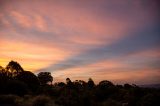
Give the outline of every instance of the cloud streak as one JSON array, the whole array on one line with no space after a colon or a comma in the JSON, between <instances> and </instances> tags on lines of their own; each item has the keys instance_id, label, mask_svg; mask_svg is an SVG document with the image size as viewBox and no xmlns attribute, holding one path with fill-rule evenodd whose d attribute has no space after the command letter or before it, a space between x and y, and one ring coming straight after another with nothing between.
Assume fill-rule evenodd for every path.
<instances>
[{"instance_id":1,"label":"cloud streak","mask_svg":"<svg viewBox=\"0 0 160 106\"><path fill-rule=\"evenodd\" d=\"M68 76L74 79L79 78L87 80L88 77L96 77L97 82L106 76L115 78L119 82L131 80L127 76L132 77L132 73L140 79L146 79L146 83L155 82L158 80L157 76L154 80L147 80L146 76L138 76L134 71L138 70L143 72L150 73L153 79L159 71L159 55L159 28L159 12L158 10L159 6L157 0L147 0L145 1L141 0L127 1L123 0L121 1L113 0L111 1L107 0L95 1L97 0L87 1L86 0L78 1L72 0L68 1L64 0L60 1L53 1L49 0L45 1L41 0L37 1L24 1L18 0L16 1L0 0L0 65L4 66L12 59L21 63L26 70L31 70L35 72L44 71L50 71L58 80ZM104 62L103 65L99 63ZM95 75L91 74L95 72Z\"/></svg>"},{"instance_id":2,"label":"cloud streak","mask_svg":"<svg viewBox=\"0 0 160 106\"><path fill-rule=\"evenodd\" d=\"M79 67L85 65L91 64L96 62L99 61L107 59L117 58L122 56L125 57L125 56L135 52L137 52L145 50L152 48L158 47L160 39L159 34L160 33L158 29L155 29L158 27L151 29L146 29L143 31L139 33L133 33L133 35L127 36L114 43L109 45L105 45L97 48L92 49L77 55L71 57L59 63L55 64L52 65L45 69L43 69L41 70L54 71L61 70L75 67Z\"/></svg>"}]
</instances>

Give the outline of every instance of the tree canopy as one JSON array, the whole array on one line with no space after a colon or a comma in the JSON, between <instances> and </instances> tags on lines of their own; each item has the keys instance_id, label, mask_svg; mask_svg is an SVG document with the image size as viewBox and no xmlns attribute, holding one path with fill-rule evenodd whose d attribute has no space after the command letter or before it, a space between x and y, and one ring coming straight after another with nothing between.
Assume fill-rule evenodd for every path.
<instances>
[{"instance_id":1,"label":"tree canopy","mask_svg":"<svg viewBox=\"0 0 160 106\"><path fill-rule=\"evenodd\" d=\"M15 76L19 74L19 73L24 71L20 64L18 62L14 61L10 61L6 67L6 70L10 72L11 72L12 76Z\"/></svg>"},{"instance_id":2,"label":"tree canopy","mask_svg":"<svg viewBox=\"0 0 160 106\"><path fill-rule=\"evenodd\" d=\"M53 78L54 77L52 77L50 72L41 72L38 74L38 78L39 80L41 85L44 85L50 82L52 85Z\"/></svg>"},{"instance_id":3,"label":"tree canopy","mask_svg":"<svg viewBox=\"0 0 160 106\"><path fill-rule=\"evenodd\" d=\"M120 85L116 85L110 81L106 80L101 81L97 84L94 83L93 79L89 78L87 82L82 80L77 80L73 81L72 82L70 78L66 78L66 83L62 82L57 82L53 84L51 84L53 80L53 78L50 72L41 72L36 75L30 71L26 71L22 68L20 64L14 61L11 61L5 68L1 66L0 67L0 106L3 105L8 106L52 106L52 104L56 105L57 106L159 106L160 104L160 89L150 88L142 88L134 84L132 85L128 84ZM26 104L26 103L30 103L31 104Z\"/></svg>"}]
</instances>

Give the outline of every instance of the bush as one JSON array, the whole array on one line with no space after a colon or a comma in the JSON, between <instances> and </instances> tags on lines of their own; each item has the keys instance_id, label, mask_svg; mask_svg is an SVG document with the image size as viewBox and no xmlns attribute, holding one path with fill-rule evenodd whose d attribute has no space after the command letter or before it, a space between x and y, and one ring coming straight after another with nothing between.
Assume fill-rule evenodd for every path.
<instances>
[{"instance_id":1,"label":"bush","mask_svg":"<svg viewBox=\"0 0 160 106\"><path fill-rule=\"evenodd\" d=\"M122 106L121 103L120 103L117 101L110 99L106 100L106 101L102 103L102 106Z\"/></svg>"},{"instance_id":2,"label":"bush","mask_svg":"<svg viewBox=\"0 0 160 106\"><path fill-rule=\"evenodd\" d=\"M20 96L22 96L28 93L28 86L23 82L16 80L11 80L13 81L8 81L5 87L5 91L3 91L7 94L14 94Z\"/></svg>"},{"instance_id":3,"label":"bush","mask_svg":"<svg viewBox=\"0 0 160 106\"><path fill-rule=\"evenodd\" d=\"M34 97L32 101L31 99L31 106L56 106L52 100L51 102L51 98L47 96L43 95L39 95L39 96Z\"/></svg>"},{"instance_id":4,"label":"bush","mask_svg":"<svg viewBox=\"0 0 160 106\"><path fill-rule=\"evenodd\" d=\"M21 104L23 99L17 96L13 95L1 95L0 98L0 106L4 106L2 105L7 106L20 106L20 104Z\"/></svg>"}]
</instances>

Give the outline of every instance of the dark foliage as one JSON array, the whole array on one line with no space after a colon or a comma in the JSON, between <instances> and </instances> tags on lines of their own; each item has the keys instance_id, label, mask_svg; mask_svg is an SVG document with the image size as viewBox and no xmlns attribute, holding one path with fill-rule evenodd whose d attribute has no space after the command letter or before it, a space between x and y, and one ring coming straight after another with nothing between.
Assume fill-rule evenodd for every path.
<instances>
[{"instance_id":1,"label":"dark foliage","mask_svg":"<svg viewBox=\"0 0 160 106\"><path fill-rule=\"evenodd\" d=\"M28 94L28 88L27 84L21 81L17 80L13 80L6 82L6 84L4 92L6 94L13 94L17 95L22 96L26 94Z\"/></svg>"},{"instance_id":2,"label":"dark foliage","mask_svg":"<svg viewBox=\"0 0 160 106\"><path fill-rule=\"evenodd\" d=\"M115 85L111 82L107 80L104 80L100 82L96 85L93 80L89 78L88 82L87 82L80 80L71 81L71 79L70 78L66 78L66 83L62 82L58 82L52 85L53 77L52 77L50 72L40 72L37 76L33 74L34 73L28 71L24 71L22 67L17 62L11 61L7 66L6 68L0 67L0 106L160 106L160 89L148 88L142 88L138 86L134 85L127 84L121 85Z\"/></svg>"},{"instance_id":3,"label":"dark foliage","mask_svg":"<svg viewBox=\"0 0 160 106\"><path fill-rule=\"evenodd\" d=\"M26 85L27 83L27 85L32 92L33 90L33 92L37 90L40 84L38 79L37 76L32 73L33 72L27 71L22 71L24 72L20 72L16 77L15 75L14 79L17 80L24 82Z\"/></svg>"},{"instance_id":4,"label":"dark foliage","mask_svg":"<svg viewBox=\"0 0 160 106\"><path fill-rule=\"evenodd\" d=\"M8 65L6 66L6 70L10 72L12 75L13 76L15 76L19 74L19 73L24 71L22 67L21 68L20 64L14 61L10 61Z\"/></svg>"},{"instance_id":5,"label":"dark foliage","mask_svg":"<svg viewBox=\"0 0 160 106\"><path fill-rule=\"evenodd\" d=\"M90 78L89 77L88 84L87 82L88 86L89 90L90 89L94 88L95 85L93 80Z\"/></svg>"},{"instance_id":6,"label":"dark foliage","mask_svg":"<svg viewBox=\"0 0 160 106\"><path fill-rule=\"evenodd\" d=\"M38 74L38 78L39 80L41 85L45 85L50 82L52 85L53 78L54 77L52 77L50 72L41 72Z\"/></svg>"}]
</instances>

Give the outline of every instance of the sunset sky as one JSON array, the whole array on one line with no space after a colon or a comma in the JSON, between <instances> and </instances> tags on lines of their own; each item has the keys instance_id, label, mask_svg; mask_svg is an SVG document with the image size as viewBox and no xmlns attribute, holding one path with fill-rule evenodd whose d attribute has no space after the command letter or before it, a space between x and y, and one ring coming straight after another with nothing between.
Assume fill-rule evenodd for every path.
<instances>
[{"instance_id":1,"label":"sunset sky","mask_svg":"<svg viewBox=\"0 0 160 106\"><path fill-rule=\"evenodd\" d=\"M121 84L125 83L146 84L160 83L160 29L159 31L160 26L159 21L160 17L159 10L159 4L158 0L0 0L0 66L5 67L11 59L12 60L19 62L24 69L36 73L43 71L47 71L51 72L55 82L58 81L64 81L68 77L72 80L80 79L87 81L90 77L97 83L102 80L109 80L115 83Z\"/></svg>"}]
</instances>

